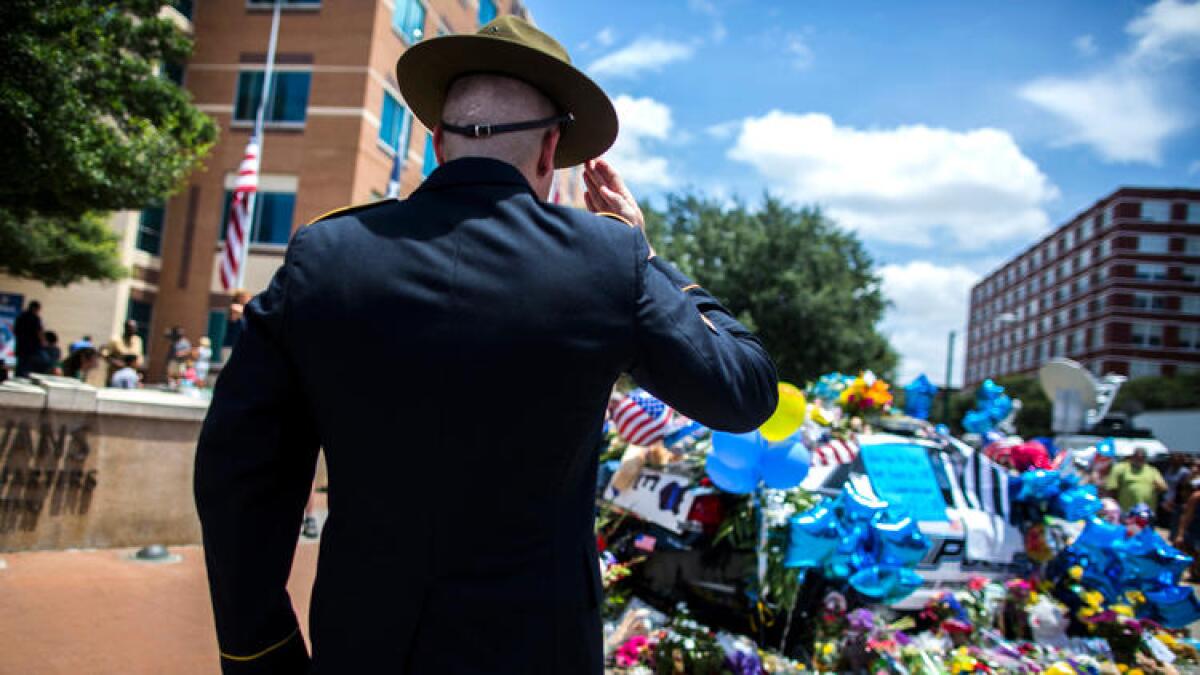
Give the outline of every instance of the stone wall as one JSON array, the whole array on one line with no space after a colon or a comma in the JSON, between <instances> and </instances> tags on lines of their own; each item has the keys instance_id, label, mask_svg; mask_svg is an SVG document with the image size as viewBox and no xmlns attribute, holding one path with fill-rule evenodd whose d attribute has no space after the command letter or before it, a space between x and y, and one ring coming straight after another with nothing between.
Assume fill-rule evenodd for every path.
<instances>
[{"instance_id":1,"label":"stone wall","mask_svg":"<svg viewBox=\"0 0 1200 675\"><path fill-rule=\"evenodd\" d=\"M7 382L0 386L0 552L21 550L188 544L200 542L200 530L194 507L192 481L195 446L208 402L177 394L147 390L97 389L66 378L44 377L35 384Z\"/></svg>"}]
</instances>

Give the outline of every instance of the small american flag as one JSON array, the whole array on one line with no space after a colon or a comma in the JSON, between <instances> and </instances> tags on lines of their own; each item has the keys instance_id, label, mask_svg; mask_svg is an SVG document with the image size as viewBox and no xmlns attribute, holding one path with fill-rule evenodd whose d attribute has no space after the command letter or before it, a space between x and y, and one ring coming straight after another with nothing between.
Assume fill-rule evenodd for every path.
<instances>
[{"instance_id":1,"label":"small american flag","mask_svg":"<svg viewBox=\"0 0 1200 675\"><path fill-rule=\"evenodd\" d=\"M642 389L636 389L620 402L613 415L613 420L621 437L633 445L646 446L662 439L671 416L672 409Z\"/></svg>"},{"instance_id":2,"label":"small american flag","mask_svg":"<svg viewBox=\"0 0 1200 675\"><path fill-rule=\"evenodd\" d=\"M833 438L815 447L811 454L811 465L816 466L831 466L852 463L860 450L857 443L851 440L842 440Z\"/></svg>"},{"instance_id":3,"label":"small american flag","mask_svg":"<svg viewBox=\"0 0 1200 675\"><path fill-rule=\"evenodd\" d=\"M220 272L222 287L227 293L233 290L239 285L239 271L245 262L251 219L250 205L257 190L259 166L259 142L257 136L252 136L248 143L237 176L226 229L225 250L221 261Z\"/></svg>"},{"instance_id":4,"label":"small american flag","mask_svg":"<svg viewBox=\"0 0 1200 675\"><path fill-rule=\"evenodd\" d=\"M634 541L634 547L639 550L649 553L653 553L657 542L656 537L646 534L639 534Z\"/></svg>"}]
</instances>

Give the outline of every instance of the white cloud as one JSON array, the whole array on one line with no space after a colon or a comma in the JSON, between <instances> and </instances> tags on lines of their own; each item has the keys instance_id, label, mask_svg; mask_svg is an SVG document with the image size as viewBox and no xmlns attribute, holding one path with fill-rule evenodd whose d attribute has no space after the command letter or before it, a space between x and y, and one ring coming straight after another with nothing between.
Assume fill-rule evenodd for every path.
<instances>
[{"instance_id":1,"label":"white cloud","mask_svg":"<svg viewBox=\"0 0 1200 675\"><path fill-rule=\"evenodd\" d=\"M1195 160L1189 165L1188 170L1188 175L1193 175L1200 174L1200 160Z\"/></svg>"},{"instance_id":2,"label":"white cloud","mask_svg":"<svg viewBox=\"0 0 1200 675\"><path fill-rule=\"evenodd\" d=\"M1097 52L1097 48L1094 37L1090 34L1084 34L1076 37L1072 42L1073 46L1080 55L1085 56L1094 56Z\"/></svg>"},{"instance_id":3,"label":"white cloud","mask_svg":"<svg viewBox=\"0 0 1200 675\"><path fill-rule=\"evenodd\" d=\"M796 33L789 33L784 40L784 51L789 55L792 66L800 70L806 69L811 66L814 59L813 53L803 35Z\"/></svg>"},{"instance_id":4,"label":"white cloud","mask_svg":"<svg viewBox=\"0 0 1200 675\"><path fill-rule=\"evenodd\" d=\"M1125 29L1136 41L1129 50L1100 71L1075 77L1045 77L1026 84L1017 91L1020 96L1056 116L1065 125L1058 144L1090 146L1109 162L1141 162L1155 165L1160 164L1166 139L1195 122L1197 113L1173 99L1173 93L1189 89L1188 75L1173 67L1183 61L1200 57L1200 1L1158 0L1128 24Z\"/></svg>"},{"instance_id":5,"label":"white cloud","mask_svg":"<svg viewBox=\"0 0 1200 675\"><path fill-rule=\"evenodd\" d=\"M1086 144L1093 147L1105 160L1113 162L1142 162L1155 165L1160 164L1164 140L1188 125L1182 115L1163 104L1159 88L1155 81L1138 73L1118 70L1078 79L1058 78L1042 78L1026 85L1019 91L1022 97L1056 115L1066 122L1070 130L1058 142L1064 145Z\"/></svg>"},{"instance_id":6,"label":"white cloud","mask_svg":"<svg viewBox=\"0 0 1200 675\"><path fill-rule=\"evenodd\" d=\"M812 113L800 115L774 111L763 116L742 120L739 136L727 156L754 166L774 191L796 202L821 204L836 221L860 232L866 239L928 247L951 243L965 249L979 249L998 242L1041 234L1050 223L1042 205L1059 194L1033 161L1024 155L1007 131L985 128L961 132L918 125L864 130L839 126L826 114Z\"/></svg>"},{"instance_id":7,"label":"white cloud","mask_svg":"<svg viewBox=\"0 0 1200 675\"><path fill-rule=\"evenodd\" d=\"M615 33L611 27L605 27L594 36L594 40L596 44L602 47L607 47L612 45L615 39Z\"/></svg>"},{"instance_id":8,"label":"white cloud","mask_svg":"<svg viewBox=\"0 0 1200 675\"><path fill-rule=\"evenodd\" d=\"M899 378L896 385L905 385L922 372L941 387L944 382L948 331L957 330L953 383L961 385L965 351L964 327L967 319L969 290L979 277L977 273L963 266L940 266L924 261L912 261L902 265L886 265L880 269L884 292L892 303L880 327L900 355Z\"/></svg>"},{"instance_id":9,"label":"white cloud","mask_svg":"<svg viewBox=\"0 0 1200 675\"><path fill-rule=\"evenodd\" d=\"M1131 57L1135 59L1160 59L1171 61L1200 55L1200 1L1188 3L1177 0L1159 0L1126 27L1127 32L1138 39Z\"/></svg>"},{"instance_id":10,"label":"white cloud","mask_svg":"<svg viewBox=\"0 0 1200 675\"><path fill-rule=\"evenodd\" d=\"M728 33L727 29L723 23L719 21L713 23L711 34L711 38L714 43L720 43L724 41Z\"/></svg>"},{"instance_id":11,"label":"white cloud","mask_svg":"<svg viewBox=\"0 0 1200 675\"><path fill-rule=\"evenodd\" d=\"M648 97L636 98L623 94L613 100L620 123L620 131L616 141L606 156L627 182L642 188L665 188L674 185L668 160L664 157L654 153L652 146L667 140L671 133L673 123L671 110L667 105Z\"/></svg>"},{"instance_id":12,"label":"white cloud","mask_svg":"<svg viewBox=\"0 0 1200 675\"><path fill-rule=\"evenodd\" d=\"M634 77L645 71L657 71L669 64L690 59L694 52L693 46L684 43L643 37L630 44L595 61L586 69L592 74L598 77Z\"/></svg>"},{"instance_id":13,"label":"white cloud","mask_svg":"<svg viewBox=\"0 0 1200 675\"><path fill-rule=\"evenodd\" d=\"M718 140L725 140L733 137L736 132L740 130L742 122L739 120L732 120L711 125L705 128L705 132L711 137Z\"/></svg>"}]
</instances>

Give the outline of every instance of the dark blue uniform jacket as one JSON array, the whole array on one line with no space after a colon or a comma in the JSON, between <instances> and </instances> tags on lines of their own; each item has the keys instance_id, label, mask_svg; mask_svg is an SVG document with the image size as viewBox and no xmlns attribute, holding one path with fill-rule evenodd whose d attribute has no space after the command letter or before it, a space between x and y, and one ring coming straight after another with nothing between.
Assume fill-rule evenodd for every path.
<instances>
[{"instance_id":1,"label":"dark blue uniform jacket","mask_svg":"<svg viewBox=\"0 0 1200 675\"><path fill-rule=\"evenodd\" d=\"M601 674L600 584L593 532L596 450L611 386L622 371L684 414L716 429L747 432L766 420L776 404L776 372L761 343L708 294L650 251L642 233L625 222L539 201L515 168L495 160L467 157L442 166L408 199L349 209L297 231L270 287L247 306L245 330L219 379L197 451L195 483L223 669L228 673ZM310 613L311 658L307 652L285 587L319 447L325 450L329 474L329 518L324 528Z\"/></svg>"}]
</instances>

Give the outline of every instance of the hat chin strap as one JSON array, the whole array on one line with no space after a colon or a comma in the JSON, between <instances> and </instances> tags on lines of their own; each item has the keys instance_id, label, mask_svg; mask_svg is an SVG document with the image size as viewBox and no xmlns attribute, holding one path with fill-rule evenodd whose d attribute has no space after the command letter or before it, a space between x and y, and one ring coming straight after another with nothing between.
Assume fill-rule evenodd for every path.
<instances>
[{"instance_id":1,"label":"hat chin strap","mask_svg":"<svg viewBox=\"0 0 1200 675\"><path fill-rule=\"evenodd\" d=\"M575 119L573 114L568 114L530 121L496 124L454 125L444 121L441 125L444 131L460 135L477 138L487 138L493 135L568 124L572 123Z\"/></svg>"}]
</instances>

